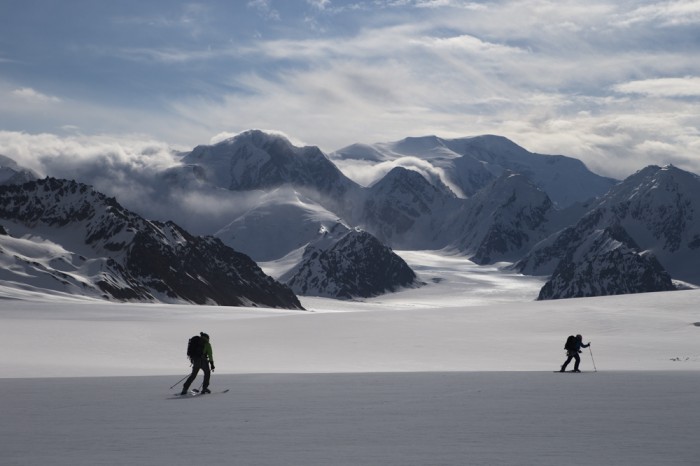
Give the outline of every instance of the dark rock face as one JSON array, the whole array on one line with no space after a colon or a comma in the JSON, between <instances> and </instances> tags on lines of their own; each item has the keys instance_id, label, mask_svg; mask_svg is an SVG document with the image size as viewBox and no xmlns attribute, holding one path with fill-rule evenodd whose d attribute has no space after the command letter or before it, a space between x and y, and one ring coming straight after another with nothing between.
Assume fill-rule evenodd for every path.
<instances>
[{"instance_id":1,"label":"dark rock face","mask_svg":"<svg viewBox=\"0 0 700 466\"><path fill-rule=\"evenodd\" d=\"M293 272L292 276L285 282L299 295L324 296L345 299L374 296L404 287L417 286L417 277L407 264L398 256L367 232L353 230L331 244L309 246L305 252L302 261Z\"/></svg>"},{"instance_id":2,"label":"dark rock face","mask_svg":"<svg viewBox=\"0 0 700 466\"><path fill-rule=\"evenodd\" d=\"M670 291L675 289L670 276L652 254L641 253L636 244L623 228L618 225L601 230L597 230L570 247L564 258L558 264L551 277L541 290L538 299L540 300L585 297L664 291Z\"/></svg>"},{"instance_id":3,"label":"dark rock face","mask_svg":"<svg viewBox=\"0 0 700 466\"><path fill-rule=\"evenodd\" d=\"M236 252L214 237L194 237L172 223L154 224L167 234L177 235L186 240L174 247L147 233L139 232L135 237L127 257L126 268L133 274L139 276L146 286L172 297L179 297L197 304L205 304L212 303L235 306L261 306L277 308L301 308L300 304L291 290L263 273L256 263L246 255Z\"/></svg>"},{"instance_id":4,"label":"dark rock face","mask_svg":"<svg viewBox=\"0 0 700 466\"><path fill-rule=\"evenodd\" d=\"M236 306L257 306L302 309L301 304L290 289L269 277L248 257L231 249L215 238L193 236L171 222L151 222L121 207L115 199L106 197L86 185L71 181L48 178L22 185L0 186L0 218L33 228L41 226L40 231L59 245L69 233L71 246L80 248L82 253L101 259L102 270L85 279L107 296L119 300L182 302Z\"/></svg>"}]
</instances>

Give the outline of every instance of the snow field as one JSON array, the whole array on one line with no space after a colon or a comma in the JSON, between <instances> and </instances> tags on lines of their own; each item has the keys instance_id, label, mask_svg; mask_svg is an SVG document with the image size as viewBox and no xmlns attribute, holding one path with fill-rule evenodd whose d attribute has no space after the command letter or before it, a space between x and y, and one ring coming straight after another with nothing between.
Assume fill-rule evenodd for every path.
<instances>
[{"instance_id":1,"label":"snow field","mask_svg":"<svg viewBox=\"0 0 700 466\"><path fill-rule=\"evenodd\" d=\"M700 370L700 328L693 323L700 321L697 306L700 290L546 302L505 303L486 306L419 309L368 305L362 312L362 303L338 303L334 312L316 307L331 300L312 300L303 302L311 312L158 305L139 305L98 302L58 302L54 304L0 300L0 335L5 348L0 357L0 373L5 377L47 377L161 375L185 374L189 367L185 354L187 338L203 330L210 334L219 373L419 372L428 371L545 371L557 369L564 359L563 345L567 334L580 333L593 344L591 348L598 370ZM592 369L590 351L581 353L583 369Z\"/></svg>"},{"instance_id":2,"label":"snow field","mask_svg":"<svg viewBox=\"0 0 700 466\"><path fill-rule=\"evenodd\" d=\"M3 466L76 465L332 465L561 465L572 461L598 465L695 465L700 454L697 432L700 428L700 290L541 302L533 301L541 281L466 264L457 257L422 252L403 255L425 265L418 271L426 286L359 302L306 298L301 301L308 311L151 304L119 304L55 294L49 296L0 286L0 402L0 448ZM191 398L173 397L171 386L190 371L185 356L187 338L203 330L211 335L217 369L212 378L212 390L231 389L230 393ZM582 333L592 347L599 373L553 374L564 359L563 342L570 333ZM590 354L584 349L581 368L592 370Z\"/></svg>"},{"instance_id":3,"label":"snow field","mask_svg":"<svg viewBox=\"0 0 700 466\"><path fill-rule=\"evenodd\" d=\"M355 466L368 465L562 465L574 459L587 465L696 465L700 447L696 440L700 422L700 372L644 372L555 374L548 372L524 372L214 375L214 388L231 388L229 393L187 398L172 397L167 388L178 379L171 377L130 377L30 379L0 379L0 404L5 422L0 423L4 466L58 465L256 465Z\"/></svg>"}]
</instances>

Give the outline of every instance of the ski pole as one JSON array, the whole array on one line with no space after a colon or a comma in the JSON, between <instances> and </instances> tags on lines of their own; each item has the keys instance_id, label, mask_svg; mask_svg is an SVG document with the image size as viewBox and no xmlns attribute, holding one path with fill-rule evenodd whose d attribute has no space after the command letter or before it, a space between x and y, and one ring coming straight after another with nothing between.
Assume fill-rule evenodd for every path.
<instances>
[{"instance_id":1,"label":"ski pole","mask_svg":"<svg viewBox=\"0 0 700 466\"><path fill-rule=\"evenodd\" d=\"M189 374L185 376L177 382L172 386L169 388L171 389L178 385L179 384L189 376Z\"/></svg>"},{"instance_id":2,"label":"ski pole","mask_svg":"<svg viewBox=\"0 0 700 466\"><path fill-rule=\"evenodd\" d=\"M593 356L591 346L589 343L589 350L591 357L594 368L594 371L597 372L597 370Z\"/></svg>"}]
</instances>

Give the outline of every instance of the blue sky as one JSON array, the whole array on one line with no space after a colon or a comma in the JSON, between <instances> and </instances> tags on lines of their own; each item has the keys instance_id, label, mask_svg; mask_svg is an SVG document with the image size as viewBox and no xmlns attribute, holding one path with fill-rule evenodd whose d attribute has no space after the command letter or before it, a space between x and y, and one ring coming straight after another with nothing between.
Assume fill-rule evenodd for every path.
<instances>
[{"instance_id":1,"label":"blue sky","mask_svg":"<svg viewBox=\"0 0 700 466\"><path fill-rule=\"evenodd\" d=\"M2 0L0 4L0 153L32 163L31 156L73 152L86 159L108 145L132 158L149 146L188 148L251 128L282 131L295 142L317 145L329 152L355 142L371 143L432 134L450 138L488 133L503 135L532 151L578 157L596 172L621 178L649 164L673 164L700 174L700 1L586 1L507 0L490 2L446 0L337 1L333 0L152 1Z\"/></svg>"}]
</instances>

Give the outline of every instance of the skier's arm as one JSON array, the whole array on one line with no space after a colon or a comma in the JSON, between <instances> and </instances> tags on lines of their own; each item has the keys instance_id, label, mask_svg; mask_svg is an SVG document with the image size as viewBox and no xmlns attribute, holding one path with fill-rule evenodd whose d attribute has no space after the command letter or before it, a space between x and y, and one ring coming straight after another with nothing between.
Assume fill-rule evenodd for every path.
<instances>
[{"instance_id":1,"label":"skier's arm","mask_svg":"<svg viewBox=\"0 0 700 466\"><path fill-rule=\"evenodd\" d=\"M210 362L212 363L214 362L213 355L213 350L211 345L208 341L205 345L205 354Z\"/></svg>"},{"instance_id":2,"label":"skier's arm","mask_svg":"<svg viewBox=\"0 0 700 466\"><path fill-rule=\"evenodd\" d=\"M212 372L215 368L213 357L213 350L211 345L208 341L205 346L205 353L209 361L209 362Z\"/></svg>"}]
</instances>

